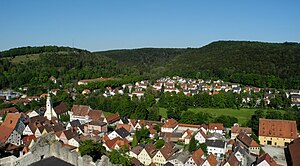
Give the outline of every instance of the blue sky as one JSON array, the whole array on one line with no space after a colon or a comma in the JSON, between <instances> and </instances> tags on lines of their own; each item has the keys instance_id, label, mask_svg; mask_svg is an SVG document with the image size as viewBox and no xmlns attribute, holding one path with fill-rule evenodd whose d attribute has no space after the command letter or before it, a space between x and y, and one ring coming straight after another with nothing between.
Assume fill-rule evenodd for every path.
<instances>
[{"instance_id":1,"label":"blue sky","mask_svg":"<svg viewBox=\"0 0 300 166\"><path fill-rule=\"evenodd\" d=\"M105 1L99 0L90 0L86 1L72 0L0 0L0 50L4 50L16 47L27 46L36 46L49 45L68 46L86 49L91 51L127 48L156 47L200 47L213 41L222 40L245 40L271 42L300 41L300 1L264 0L253 0L249 1L231 0L211 0L207 1L193 0L188 1L170 0L153 0L149 1L133 0L109 0Z\"/></svg>"}]
</instances>

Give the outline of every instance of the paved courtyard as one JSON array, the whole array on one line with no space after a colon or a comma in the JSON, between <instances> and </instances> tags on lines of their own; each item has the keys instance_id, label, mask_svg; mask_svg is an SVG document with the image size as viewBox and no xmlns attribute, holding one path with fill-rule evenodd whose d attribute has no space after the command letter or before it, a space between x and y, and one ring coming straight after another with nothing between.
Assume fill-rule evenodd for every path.
<instances>
[{"instance_id":1,"label":"paved courtyard","mask_svg":"<svg viewBox=\"0 0 300 166\"><path fill-rule=\"evenodd\" d=\"M283 147L275 147L267 145L266 145L262 147L265 152L268 153L269 153L269 154L277 163L278 164L287 166L285 165L287 165L285 156L284 149Z\"/></svg>"}]
</instances>

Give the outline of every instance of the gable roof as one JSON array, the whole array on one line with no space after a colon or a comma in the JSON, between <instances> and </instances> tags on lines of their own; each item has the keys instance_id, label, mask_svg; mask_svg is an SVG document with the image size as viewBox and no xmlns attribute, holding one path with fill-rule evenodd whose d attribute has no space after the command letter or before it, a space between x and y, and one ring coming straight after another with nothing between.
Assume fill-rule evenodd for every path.
<instances>
[{"instance_id":1,"label":"gable roof","mask_svg":"<svg viewBox=\"0 0 300 166\"><path fill-rule=\"evenodd\" d=\"M245 132L247 134L252 134L252 128L244 127L233 126L232 128L231 126L231 133L236 133Z\"/></svg>"},{"instance_id":2,"label":"gable roof","mask_svg":"<svg viewBox=\"0 0 300 166\"><path fill-rule=\"evenodd\" d=\"M200 129L196 134L198 133L204 137L206 139L207 139L207 135L205 134L203 130Z\"/></svg>"},{"instance_id":3,"label":"gable roof","mask_svg":"<svg viewBox=\"0 0 300 166\"><path fill-rule=\"evenodd\" d=\"M300 165L300 150L299 152L300 146L300 138L295 139L293 142L290 143L292 144L288 145L289 155L290 153L292 164L295 165Z\"/></svg>"},{"instance_id":4,"label":"gable roof","mask_svg":"<svg viewBox=\"0 0 300 166\"><path fill-rule=\"evenodd\" d=\"M244 143L247 147L259 147L259 144L250 137L245 133L244 132L240 132L238 136L237 135L237 139Z\"/></svg>"},{"instance_id":5,"label":"gable roof","mask_svg":"<svg viewBox=\"0 0 300 166\"><path fill-rule=\"evenodd\" d=\"M66 104L65 103L61 101L62 102L55 103L53 104L53 108L56 114L59 115L64 114L62 113L67 113L68 112L68 108Z\"/></svg>"},{"instance_id":6,"label":"gable roof","mask_svg":"<svg viewBox=\"0 0 300 166\"><path fill-rule=\"evenodd\" d=\"M118 124L116 127L116 129L123 128L129 132L130 132L131 126L128 124Z\"/></svg>"},{"instance_id":7,"label":"gable roof","mask_svg":"<svg viewBox=\"0 0 300 166\"><path fill-rule=\"evenodd\" d=\"M117 133L123 138L125 138L131 134L127 131L127 130L122 127L114 131Z\"/></svg>"},{"instance_id":8,"label":"gable roof","mask_svg":"<svg viewBox=\"0 0 300 166\"><path fill-rule=\"evenodd\" d=\"M172 119L168 119L167 122L166 121L162 127L169 128L173 128L177 126L178 124L178 123L175 119L171 118Z\"/></svg>"},{"instance_id":9,"label":"gable roof","mask_svg":"<svg viewBox=\"0 0 300 166\"><path fill-rule=\"evenodd\" d=\"M99 120L91 120L93 121L89 122L89 125L100 126L105 126L107 123L104 122Z\"/></svg>"},{"instance_id":10,"label":"gable roof","mask_svg":"<svg viewBox=\"0 0 300 166\"><path fill-rule=\"evenodd\" d=\"M155 147L152 143L148 143L145 147L145 149L148 154L151 158L153 158L157 151Z\"/></svg>"},{"instance_id":11,"label":"gable roof","mask_svg":"<svg viewBox=\"0 0 300 166\"><path fill-rule=\"evenodd\" d=\"M239 166L240 164L238 160L234 154L232 153L229 157L227 161L224 163L228 162L226 163L229 163L230 166Z\"/></svg>"},{"instance_id":12,"label":"gable roof","mask_svg":"<svg viewBox=\"0 0 300 166\"><path fill-rule=\"evenodd\" d=\"M265 119L261 119L263 118L259 119L259 136L280 137L278 138L289 138L293 139L297 138L297 128L296 121L284 120Z\"/></svg>"},{"instance_id":13,"label":"gable roof","mask_svg":"<svg viewBox=\"0 0 300 166\"><path fill-rule=\"evenodd\" d=\"M206 159L209 163L211 166L217 166L218 164L218 162L216 158L213 154L209 154L207 158Z\"/></svg>"},{"instance_id":14,"label":"gable roof","mask_svg":"<svg viewBox=\"0 0 300 166\"><path fill-rule=\"evenodd\" d=\"M83 132L84 128L83 126L78 119L75 120L71 121L70 123L71 127L73 127L74 128L75 127L79 127Z\"/></svg>"},{"instance_id":15,"label":"gable roof","mask_svg":"<svg viewBox=\"0 0 300 166\"><path fill-rule=\"evenodd\" d=\"M21 114L19 113L8 113L4 121L1 126L9 128L13 128L13 130L16 126L21 116Z\"/></svg>"},{"instance_id":16,"label":"gable roof","mask_svg":"<svg viewBox=\"0 0 300 166\"><path fill-rule=\"evenodd\" d=\"M129 122L128 118L126 117L122 117L121 119L123 123L124 124L128 124Z\"/></svg>"},{"instance_id":17,"label":"gable roof","mask_svg":"<svg viewBox=\"0 0 300 166\"><path fill-rule=\"evenodd\" d=\"M278 166L278 165L274 159L267 153L264 154L257 159L257 164L261 163L261 162L265 161L271 166Z\"/></svg>"},{"instance_id":18,"label":"gable roof","mask_svg":"<svg viewBox=\"0 0 300 166\"><path fill-rule=\"evenodd\" d=\"M139 155L142 150L145 148L139 145L134 147L130 150L134 153L134 154Z\"/></svg>"},{"instance_id":19,"label":"gable roof","mask_svg":"<svg viewBox=\"0 0 300 166\"><path fill-rule=\"evenodd\" d=\"M103 113L102 110L90 110L88 113L90 119L95 120L100 120L102 113Z\"/></svg>"},{"instance_id":20,"label":"gable roof","mask_svg":"<svg viewBox=\"0 0 300 166\"><path fill-rule=\"evenodd\" d=\"M111 124L119 120L120 118L120 116L118 112L114 114L109 116L106 118L109 125L110 124Z\"/></svg>"},{"instance_id":21,"label":"gable roof","mask_svg":"<svg viewBox=\"0 0 300 166\"><path fill-rule=\"evenodd\" d=\"M222 123L209 123L208 128L208 129L213 130L224 130L224 127Z\"/></svg>"},{"instance_id":22,"label":"gable roof","mask_svg":"<svg viewBox=\"0 0 300 166\"><path fill-rule=\"evenodd\" d=\"M73 105L72 109L71 110L73 113L73 115L80 116L84 116L88 115L89 111L91 110L89 106L83 105Z\"/></svg>"},{"instance_id":23,"label":"gable roof","mask_svg":"<svg viewBox=\"0 0 300 166\"><path fill-rule=\"evenodd\" d=\"M104 144L106 144L106 146L110 149L112 149L116 146L114 145L118 145L120 147L125 146L129 146L129 141L126 139L122 139L119 137L117 137L111 140L106 141Z\"/></svg>"},{"instance_id":24,"label":"gable roof","mask_svg":"<svg viewBox=\"0 0 300 166\"><path fill-rule=\"evenodd\" d=\"M177 149L173 149L175 148L175 144L172 142L166 142L164 146L160 149L161 154L163 155L166 160L167 160L175 153Z\"/></svg>"},{"instance_id":25,"label":"gable roof","mask_svg":"<svg viewBox=\"0 0 300 166\"><path fill-rule=\"evenodd\" d=\"M0 111L0 116L4 115L2 114L14 113L19 111L14 107L8 107L10 108L5 108L1 110Z\"/></svg>"},{"instance_id":26,"label":"gable roof","mask_svg":"<svg viewBox=\"0 0 300 166\"><path fill-rule=\"evenodd\" d=\"M199 149L194 152L192 156L192 158L197 166L198 166L202 163L203 163L204 160L201 158L204 154L204 153L200 147Z\"/></svg>"},{"instance_id":27,"label":"gable roof","mask_svg":"<svg viewBox=\"0 0 300 166\"><path fill-rule=\"evenodd\" d=\"M69 140L75 137L78 137L78 133L74 130L72 129L67 130L63 131L63 132L68 140Z\"/></svg>"}]
</instances>

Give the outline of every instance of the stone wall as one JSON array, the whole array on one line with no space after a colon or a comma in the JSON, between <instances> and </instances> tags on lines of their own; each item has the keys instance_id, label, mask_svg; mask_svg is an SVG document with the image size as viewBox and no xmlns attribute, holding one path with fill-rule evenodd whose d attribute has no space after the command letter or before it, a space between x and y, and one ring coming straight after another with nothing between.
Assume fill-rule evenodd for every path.
<instances>
[{"instance_id":1,"label":"stone wall","mask_svg":"<svg viewBox=\"0 0 300 166\"><path fill-rule=\"evenodd\" d=\"M77 152L73 152L68 149L64 147L62 147L61 143L55 140L55 135L54 133L51 133L40 136L29 152L24 155L17 158L13 156L11 156L4 158L0 159L0 165L3 166L22 166L29 165L42 159L47 158L53 156L63 160L74 165L79 166L112 166L114 165L110 163L108 156L102 156L101 159L94 162L93 161L91 156L82 156Z\"/></svg>"}]
</instances>

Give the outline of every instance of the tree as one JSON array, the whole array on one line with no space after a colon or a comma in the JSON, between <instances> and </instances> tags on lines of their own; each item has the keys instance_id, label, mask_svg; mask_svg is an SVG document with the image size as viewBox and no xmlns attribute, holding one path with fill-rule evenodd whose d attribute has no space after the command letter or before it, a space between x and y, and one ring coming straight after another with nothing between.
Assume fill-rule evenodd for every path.
<instances>
[{"instance_id":1,"label":"tree","mask_svg":"<svg viewBox=\"0 0 300 166\"><path fill-rule=\"evenodd\" d=\"M132 147L134 147L138 145L138 141L136 135L136 133L133 137L132 144L131 142Z\"/></svg>"},{"instance_id":2,"label":"tree","mask_svg":"<svg viewBox=\"0 0 300 166\"><path fill-rule=\"evenodd\" d=\"M162 139L160 139L155 143L155 147L158 149L162 148L164 145L165 141Z\"/></svg>"},{"instance_id":3,"label":"tree","mask_svg":"<svg viewBox=\"0 0 300 166\"><path fill-rule=\"evenodd\" d=\"M101 158L102 155L105 154L106 150L105 149L102 145L102 143L91 141L93 140L88 140L80 142L79 151L81 155L81 156L88 155L92 157L93 159L93 161L95 161Z\"/></svg>"},{"instance_id":4,"label":"tree","mask_svg":"<svg viewBox=\"0 0 300 166\"><path fill-rule=\"evenodd\" d=\"M207 155L208 153L207 149L207 145L205 143L201 143L200 145L199 143L199 148L201 148L203 152Z\"/></svg>"},{"instance_id":5,"label":"tree","mask_svg":"<svg viewBox=\"0 0 300 166\"><path fill-rule=\"evenodd\" d=\"M254 114L255 115L252 115L250 120L249 120L247 124L248 124L248 127L252 128L252 129L256 135L257 133L258 135L259 120L259 118L264 118L265 116L265 112L262 110L256 110Z\"/></svg>"},{"instance_id":6,"label":"tree","mask_svg":"<svg viewBox=\"0 0 300 166\"><path fill-rule=\"evenodd\" d=\"M62 114L61 116L60 114L59 120L62 122L70 122L70 115L68 114Z\"/></svg>"},{"instance_id":7,"label":"tree","mask_svg":"<svg viewBox=\"0 0 300 166\"><path fill-rule=\"evenodd\" d=\"M189 143L188 147L188 151L191 152L198 150L197 149L197 141L195 139L195 135L193 135Z\"/></svg>"},{"instance_id":8,"label":"tree","mask_svg":"<svg viewBox=\"0 0 300 166\"><path fill-rule=\"evenodd\" d=\"M130 166L131 164L131 162L129 156L124 153L124 152L113 149L110 154L109 156L110 162L112 162L114 164L121 164L123 166Z\"/></svg>"}]
</instances>

